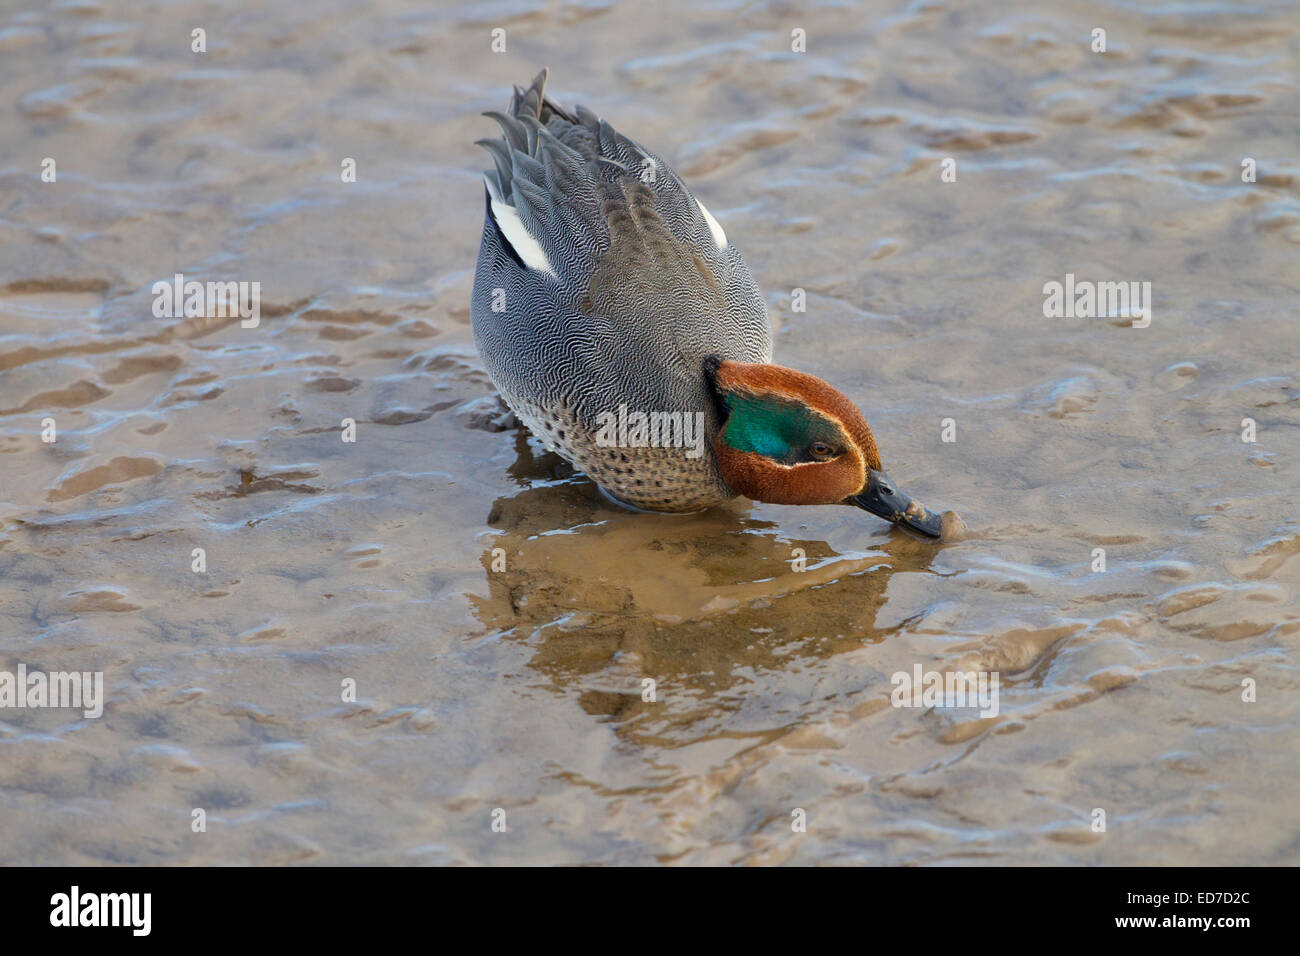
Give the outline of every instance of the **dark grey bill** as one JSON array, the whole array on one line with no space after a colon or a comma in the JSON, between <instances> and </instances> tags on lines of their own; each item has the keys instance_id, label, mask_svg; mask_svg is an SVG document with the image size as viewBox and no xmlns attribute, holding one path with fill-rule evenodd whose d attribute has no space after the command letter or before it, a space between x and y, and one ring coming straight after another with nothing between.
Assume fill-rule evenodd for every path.
<instances>
[{"instance_id":1,"label":"dark grey bill","mask_svg":"<svg viewBox=\"0 0 1300 956\"><path fill-rule=\"evenodd\" d=\"M940 537L942 525L941 517L907 495L897 490L891 479L883 472L871 468L866 489L857 495L849 497L848 501L872 513L895 523L901 524L930 537L936 538Z\"/></svg>"}]
</instances>

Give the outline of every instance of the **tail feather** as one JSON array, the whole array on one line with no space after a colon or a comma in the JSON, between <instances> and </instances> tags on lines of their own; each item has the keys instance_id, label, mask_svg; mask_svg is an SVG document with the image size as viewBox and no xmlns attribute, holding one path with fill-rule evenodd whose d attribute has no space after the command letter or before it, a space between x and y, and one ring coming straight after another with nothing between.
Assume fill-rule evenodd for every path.
<instances>
[{"instance_id":1,"label":"tail feather","mask_svg":"<svg viewBox=\"0 0 1300 956\"><path fill-rule=\"evenodd\" d=\"M517 183L530 179L536 182L565 181L572 185L579 179L579 171L591 157L584 148L589 142L599 153L599 119L579 106L579 112L586 115L582 120L574 116L546 96L544 88L550 71L544 67L526 89L516 85L507 111L490 110L482 114L496 120L504 137L498 140L484 139L476 142L492 154L495 171L484 173L491 191L502 201L513 202ZM553 118L560 121L553 129L549 125Z\"/></svg>"},{"instance_id":2,"label":"tail feather","mask_svg":"<svg viewBox=\"0 0 1300 956\"><path fill-rule=\"evenodd\" d=\"M485 112L501 127L501 138L478 141L492 156L494 168L483 174L491 200L500 206L488 208L501 233L500 241L512 249L519 260L540 271L570 270L585 280L613 242L627 251L617 262L628 271L635 256L686 275L685 283L697 280L695 261L672 255L671 242L685 243L700 260L723 267L725 239L719 242L706 213L669 166L581 105L567 112L546 96L547 69L542 69L527 87L515 87L507 108Z\"/></svg>"},{"instance_id":3,"label":"tail feather","mask_svg":"<svg viewBox=\"0 0 1300 956\"><path fill-rule=\"evenodd\" d=\"M510 110L512 114L519 117L530 116L543 125L547 125L553 115L573 124L579 120L545 95L545 87L549 74L549 69L544 67L534 78L526 90L515 85Z\"/></svg>"},{"instance_id":4,"label":"tail feather","mask_svg":"<svg viewBox=\"0 0 1300 956\"><path fill-rule=\"evenodd\" d=\"M479 139L475 144L484 147L492 157L495 168L495 180L492 173L483 174L488 179L490 188L494 191L496 199L503 201L510 193L512 179L510 154L508 148L502 139Z\"/></svg>"}]
</instances>

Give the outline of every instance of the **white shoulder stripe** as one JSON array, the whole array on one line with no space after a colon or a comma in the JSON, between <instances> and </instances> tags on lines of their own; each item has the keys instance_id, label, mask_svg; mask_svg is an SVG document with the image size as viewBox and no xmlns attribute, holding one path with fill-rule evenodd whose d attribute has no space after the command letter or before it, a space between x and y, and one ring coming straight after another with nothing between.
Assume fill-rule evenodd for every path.
<instances>
[{"instance_id":1,"label":"white shoulder stripe","mask_svg":"<svg viewBox=\"0 0 1300 956\"><path fill-rule=\"evenodd\" d=\"M544 250L523 224L515 208L498 199L493 190L489 189L492 213L506 240L525 265L530 269L555 277L556 273L552 267Z\"/></svg>"},{"instance_id":2,"label":"white shoulder stripe","mask_svg":"<svg viewBox=\"0 0 1300 956\"><path fill-rule=\"evenodd\" d=\"M725 232L719 223L709 212L702 202L696 199L697 204L702 212L716 245L720 248L726 248L727 244L727 238Z\"/></svg>"}]
</instances>

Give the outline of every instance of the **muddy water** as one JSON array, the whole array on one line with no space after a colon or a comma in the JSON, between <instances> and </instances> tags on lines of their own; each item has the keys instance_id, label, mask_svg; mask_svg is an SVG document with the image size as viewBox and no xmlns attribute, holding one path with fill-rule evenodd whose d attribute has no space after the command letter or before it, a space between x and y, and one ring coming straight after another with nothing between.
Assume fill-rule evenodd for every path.
<instances>
[{"instance_id":1,"label":"muddy water","mask_svg":"<svg viewBox=\"0 0 1300 956\"><path fill-rule=\"evenodd\" d=\"M770 4L475 4L278 4L257 15L226 6L78 1L6 6L0 21L0 669L103 671L107 701L99 720L66 710L0 710L0 863L85 863L1232 863L1300 861L1298 455L1300 448L1300 94L1300 18L1289 3L877 2L844 7ZM778 325L777 360L827 378L864 407L893 478L930 505L960 511L969 537L934 546L853 510L749 505L681 518L624 514L507 420L473 350L467 307L482 215L483 117L545 63L561 102L580 100L675 163L747 257ZM261 323L153 315L152 284L174 276L261 282ZM1000 713L890 706L891 675L914 669L999 671ZM1077 280L1151 282L1152 319L1044 317L1044 283ZM506 29L506 53L488 53L493 27ZM807 53L789 51L793 28L807 31ZM207 53L191 52L193 28L206 29ZM1091 51L1093 27L1106 29L1107 52Z\"/></svg>"}]
</instances>

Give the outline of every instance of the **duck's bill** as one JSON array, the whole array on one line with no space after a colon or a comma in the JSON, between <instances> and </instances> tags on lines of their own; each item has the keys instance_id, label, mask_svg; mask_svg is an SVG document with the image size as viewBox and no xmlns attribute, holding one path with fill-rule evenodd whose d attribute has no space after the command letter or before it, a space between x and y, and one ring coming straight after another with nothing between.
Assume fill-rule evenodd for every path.
<instances>
[{"instance_id":1,"label":"duck's bill","mask_svg":"<svg viewBox=\"0 0 1300 956\"><path fill-rule=\"evenodd\" d=\"M871 468L866 489L857 495L849 497L848 501L874 514L894 523L903 525L929 537L937 538L941 535L942 521L940 516L909 496L897 490L892 480L883 472Z\"/></svg>"}]
</instances>

